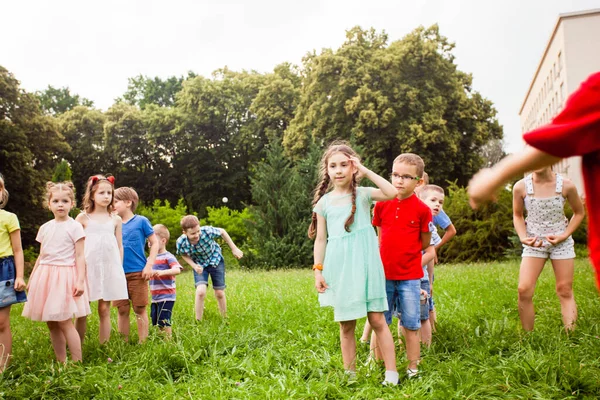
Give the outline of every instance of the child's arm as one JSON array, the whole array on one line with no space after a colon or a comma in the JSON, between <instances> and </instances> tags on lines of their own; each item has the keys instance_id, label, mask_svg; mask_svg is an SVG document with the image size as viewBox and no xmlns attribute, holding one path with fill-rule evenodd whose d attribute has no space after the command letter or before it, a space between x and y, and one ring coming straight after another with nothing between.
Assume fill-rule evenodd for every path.
<instances>
[{"instance_id":1,"label":"child's arm","mask_svg":"<svg viewBox=\"0 0 600 400\"><path fill-rule=\"evenodd\" d=\"M175 268L170 268L166 270L164 270L154 271L154 275L152 276L174 276L180 274L181 270L179 267L173 267Z\"/></svg>"},{"instance_id":2,"label":"child's arm","mask_svg":"<svg viewBox=\"0 0 600 400\"><path fill-rule=\"evenodd\" d=\"M441 242L436 245L435 247L436 251L449 241L455 236L457 232L455 226L451 223L452 224L448 225L441 240Z\"/></svg>"},{"instance_id":3,"label":"child's arm","mask_svg":"<svg viewBox=\"0 0 600 400\"><path fill-rule=\"evenodd\" d=\"M76 297L81 296L84 292L85 288L86 276L86 266L84 252L84 248L85 238L80 238L75 244L76 265L77 273L77 281L74 289L73 296Z\"/></svg>"},{"instance_id":4,"label":"child's arm","mask_svg":"<svg viewBox=\"0 0 600 400\"><path fill-rule=\"evenodd\" d=\"M243 257L243 253L234 243L224 228L217 228L221 231L221 236L231 249L234 256L238 259L242 258Z\"/></svg>"},{"instance_id":5,"label":"child's arm","mask_svg":"<svg viewBox=\"0 0 600 400\"><path fill-rule=\"evenodd\" d=\"M115 214L114 218L116 219L115 230L115 234L120 254L121 258L121 263L123 263L124 257L124 251L122 241L122 218Z\"/></svg>"},{"instance_id":6,"label":"child's arm","mask_svg":"<svg viewBox=\"0 0 600 400\"><path fill-rule=\"evenodd\" d=\"M142 277L147 280L151 279L153 273L152 266L154 265L158 251L159 244L156 236L153 232L147 239L150 244L150 251L148 259L147 257L147 262L142 272Z\"/></svg>"},{"instance_id":7,"label":"child's arm","mask_svg":"<svg viewBox=\"0 0 600 400\"><path fill-rule=\"evenodd\" d=\"M314 246L314 265L320 264L323 265L324 260L327 241L327 235L326 220L324 217L317 213L317 229ZM320 293L324 293L328 286L324 279L322 275L322 271L314 268L315 284L316 289Z\"/></svg>"},{"instance_id":8,"label":"child's arm","mask_svg":"<svg viewBox=\"0 0 600 400\"><path fill-rule=\"evenodd\" d=\"M198 274L202 274L203 270L203 268L194 262L192 258L190 256L183 254L181 254L181 256L187 264L191 266Z\"/></svg>"},{"instance_id":9,"label":"child's arm","mask_svg":"<svg viewBox=\"0 0 600 400\"><path fill-rule=\"evenodd\" d=\"M483 203L496 200L496 192L508 181L515 176L521 175L526 172L538 169L555 164L562 159L554 156L532 147L527 147L523 152L507 156L490 169L483 169L474 176L469 183L468 193L470 198L469 202L474 209Z\"/></svg>"},{"instance_id":10,"label":"child's arm","mask_svg":"<svg viewBox=\"0 0 600 400\"><path fill-rule=\"evenodd\" d=\"M14 289L17 291L21 291L25 289L24 274L24 257L21 239L20 228L10 233L10 239L15 263L16 275L14 283Z\"/></svg>"},{"instance_id":11,"label":"child's arm","mask_svg":"<svg viewBox=\"0 0 600 400\"><path fill-rule=\"evenodd\" d=\"M430 245L425 249L423 254L422 255L422 266L426 265L435 258L436 253L435 248L434 246Z\"/></svg>"},{"instance_id":12,"label":"child's arm","mask_svg":"<svg viewBox=\"0 0 600 400\"><path fill-rule=\"evenodd\" d=\"M376 189L371 192L371 197L373 201L383 201L391 199L397 196L398 193L396 188L391 184L391 182L365 167L364 167L356 157L350 157L350 159L357 169L358 169L359 173L371 180L379 189Z\"/></svg>"},{"instance_id":13,"label":"child's arm","mask_svg":"<svg viewBox=\"0 0 600 400\"><path fill-rule=\"evenodd\" d=\"M421 238L422 246L422 250L426 250L430 245L431 239L431 235L432 235L430 231L426 231L428 232L421 232Z\"/></svg>"},{"instance_id":14,"label":"child's arm","mask_svg":"<svg viewBox=\"0 0 600 400\"><path fill-rule=\"evenodd\" d=\"M554 245L556 245L565 240L579 227L585 216L585 211L575 185L569 179L564 179L564 187L563 192L566 192L566 198L573 211L573 215L568 224L564 232L560 235L548 235L547 240Z\"/></svg>"},{"instance_id":15,"label":"child's arm","mask_svg":"<svg viewBox=\"0 0 600 400\"><path fill-rule=\"evenodd\" d=\"M525 184L523 180L519 180L513 188L513 223L517 234L521 242L522 243L529 246L538 247L543 243L536 237L528 237L527 234L524 213Z\"/></svg>"}]
</instances>

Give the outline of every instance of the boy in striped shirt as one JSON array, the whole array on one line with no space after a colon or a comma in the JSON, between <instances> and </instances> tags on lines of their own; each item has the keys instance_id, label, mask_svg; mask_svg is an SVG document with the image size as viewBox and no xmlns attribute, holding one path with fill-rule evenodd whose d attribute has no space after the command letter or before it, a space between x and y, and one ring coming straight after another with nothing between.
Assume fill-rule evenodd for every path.
<instances>
[{"instance_id":1,"label":"boy in striped shirt","mask_svg":"<svg viewBox=\"0 0 600 400\"><path fill-rule=\"evenodd\" d=\"M172 336L171 320L172 312L176 297L176 293L175 276L181 272L182 267L174 256L166 250L166 245L170 237L170 233L166 226L158 224L153 227L154 232L158 239L159 248L155 263L152 268L153 272L150 282L150 290L152 299L151 312L152 326L158 325L159 329L169 338Z\"/></svg>"}]
</instances>

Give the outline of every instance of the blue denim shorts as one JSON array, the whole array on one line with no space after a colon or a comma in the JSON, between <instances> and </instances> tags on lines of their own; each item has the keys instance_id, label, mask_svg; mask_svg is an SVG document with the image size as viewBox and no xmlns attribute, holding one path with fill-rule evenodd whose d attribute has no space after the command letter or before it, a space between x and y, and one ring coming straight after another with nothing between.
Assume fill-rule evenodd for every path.
<instances>
[{"instance_id":1,"label":"blue denim shorts","mask_svg":"<svg viewBox=\"0 0 600 400\"><path fill-rule=\"evenodd\" d=\"M392 321L392 314L395 310L399 315L402 326L409 330L416 330L420 329L420 292L421 282L419 278L414 280L386 280L386 291L388 303L388 311L384 312L387 324L390 325Z\"/></svg>"},{"instance_id":2,"label":"blue denim shorts","mask_svg":"<svg viewBox=\"0 0 600 400\"><path fill-rule=\"evenodd\" d=\"M427 293L427 300L424 301L426 302L421 302L420 305L420 317L421 321L428 320L429 318L430 305L431 295L430 288L430 284L428 280L421 280L421 289L426 291Z\"/></svg>"},{"instance_id":3,"label":"blue denim shorts","mask_svg":"<svg viewBox=\"0 0 600 400\"><path fill-rule=\"evenodd\" d=\"M16 270L13 256L8 256L6 257L0 258L0 308L6 307L17 303L26 302L27 299L25 291L14 291L14 283L16 276Z\"/></svg>"},{"instance_id":4,"label":"blue denim shorts","mask_svg":"<svg viewBox=\"0 0 600 400\"><path fill-rule=\"evenodd\" d=\"M214 291L215 290L222 290L226 288L225 279L225 268L224 261L222 258L218 265L219 266L208 266L204 268L202 274L198 274L194 269L194 278L196 287L201 284L208 286L208 279L210 275Z\"/></svg>"},{"instance_id":5,"label":"blue denim shorts","mask_svg":"<svg viewBox=\"0 0 600 400\"><path fill-rule=\"evenodd\" d=\"M160 327L171 327L171 322L172 312L175 302L176 301L163 301L161 302L153 302L151 305L151 317L152 325L154 326L158 325Z\"/></svg>"}]
</instances>

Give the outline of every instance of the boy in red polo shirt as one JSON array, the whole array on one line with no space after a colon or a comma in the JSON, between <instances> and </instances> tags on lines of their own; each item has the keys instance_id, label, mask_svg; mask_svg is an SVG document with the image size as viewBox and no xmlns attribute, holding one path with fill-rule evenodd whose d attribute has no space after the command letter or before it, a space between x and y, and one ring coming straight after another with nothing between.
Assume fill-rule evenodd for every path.
<instances>
[{"instance_id":1,"label":"boy in red polo shirt","mask_svg":"<svg viewBox=\"0 0 600 400\"><path fill-rule=\"evenodd\" d=\"M422 261L422 251L430 245L431 233L428 225L432 220L432 215L429 207L419 200L414 191L421 181L424 169L424 163L420 156L410 153L405 153L397 157L393 164L391 182L398 191L396 199L376 203L374 211L373 224L379 231L380 251L386 278L386 287L389 310L384 313L388 326L392 321L392 313L395 309L400 316L403 335L405 337L407 357L409 361L407 374L411 377L416 375L420 352L420 295L421 291L420 280L423 276ZM376 348L375 338L372 339L372 348Z\"/></svg>"},{"instance_id":2,"label":"boy in red polo shirt","mask_svg":"<svg viewBox=\"0 0 600 400\"><path fill-rule=\"evenodd\" d=\"M598 288L600 289L600 214L597 210L600 203L600 71L590 76L568 99L562 112L549 123L525 134L523 138L529 146L521 153L508 156L490 169L484 169L474 176L469 185L469 194L472 207L476 207L490 200L494 200L496 192L512 177L526 172L555 164L565 157L582 156L582 168L588 216L588 245L591 259L595 269Z\"/></svg>"}]
</instances>

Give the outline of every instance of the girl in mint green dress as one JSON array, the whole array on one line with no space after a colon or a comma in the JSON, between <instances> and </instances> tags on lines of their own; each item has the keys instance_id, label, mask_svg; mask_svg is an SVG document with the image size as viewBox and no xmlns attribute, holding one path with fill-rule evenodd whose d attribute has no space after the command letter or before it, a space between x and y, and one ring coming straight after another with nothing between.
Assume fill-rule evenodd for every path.
<instances>
[{"instance_id":1,"label":"girl in mint green dress","mask_svg":"<svg viewBox=\"0 0 600 400\"><path fill-rule=\"evenodd\" d=\"M354 333L357 319L367 316L378 338L386 369L384 384L397 384L398 378L395 360L394 342L383 315L387 308L384 271L380 257L377 238L371 224L370 209L372 202L393 199L398 193L391 183L362 165L356 153L345 143L336 142L329 146L322 158L319 170L320 181L315 191L312 221L309 231L309 237L315 239L314 250L314 260L315 286L318 292L321 306L333 306L334 318L340 325L341 350L345 369L351 378L355 376L356 339ZM371 179L379 188L358 187L357 183L361 175Z\"/></svg>"}]
</instances>

